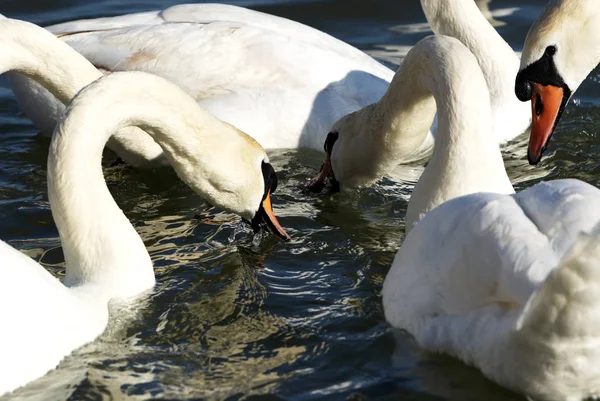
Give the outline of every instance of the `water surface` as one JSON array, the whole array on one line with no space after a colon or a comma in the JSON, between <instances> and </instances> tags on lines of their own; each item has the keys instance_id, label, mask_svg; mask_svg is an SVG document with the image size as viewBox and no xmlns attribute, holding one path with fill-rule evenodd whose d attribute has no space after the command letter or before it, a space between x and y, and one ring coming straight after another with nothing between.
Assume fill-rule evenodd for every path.
<instances>
[{"instance_id":1,"label":"water surface","mask_svg":"<svg viewBox=\"0 0 600 401\"><path fill-rule=\"evenodd\" d=\"M412 184L388 176L371 188L340 196L318 198L298 190L319 168L322 155L308 151L283 151L270 154L281 179L274 208L294 239L286 245L265 237L257 246L238 218L208 205L167 170L141 171L119 167L105 170L111 192L144 239L154 262L158 282L155 291L132 310L118 309L117 319L101 339L73 353L57 370L6 398L24 400L99 399L279 399L302 400L335 399L358 400L518 400L522 399L488 381L478 371L448 357L429 354L419 349L408 335L392 331L384 321L380 295L381 285L404 235L404 215ZM40 261L57 276L63 275L64 261L46 195L46 159L49 140L39 135L30 122L21 116L5 78L0 81L0 237ZM231 0L232 4L241 5L301 21L345 40L393 66L406 49L429 32L417 0ZM596 72L584 84L565 113L544 161L537 169L526 165L523 136L505 150L508 171L519 189L532 185L541 178L575 177L598 185L600 145L597 135L600 118L600 89ZM177 3L165 0L2 0L0 13L40 24L50 24L77 18L117 15L166 7ZM518 51L528 28L546 0L495 0L488 4L498 31Z\"/></svg>"}]
</instances>

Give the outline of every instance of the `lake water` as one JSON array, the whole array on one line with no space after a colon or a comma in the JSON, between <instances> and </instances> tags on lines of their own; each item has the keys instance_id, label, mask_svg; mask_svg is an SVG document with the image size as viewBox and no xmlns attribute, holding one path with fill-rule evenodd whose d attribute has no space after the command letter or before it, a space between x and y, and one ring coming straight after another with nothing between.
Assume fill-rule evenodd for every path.
<instances>
[{"instance_id":1,"label":"lake water","mask_svg":"<svg viewBox=\"0 0 600 401\"><path fill-rule=\"evenodd\" d=\"M24 400L184 399L397 400L518 400L523 399L489 382L477 371L453 359L423 352L407 334L392 331L384 320L380 294L382 283L403 238L404 214L413 184L389 176L370 188L348 194L322 198L300 192L298 188L314 175L323 158L319 153L307 151L272 152L272 159L281 179L274 208L294 239L286 245L267 238L254 246L249 231L244 229L238 218L208 205L167 170L141 171L118 167L104 170L111 191L144 240L153 259L158 282L154 292L133 311L120 311L113 325L99 340L77 351L50 374L5 398ZM0 237L41 262L57 276L63 275L63 256L46 195L46 159L49 142L21 114L4 76L0 80ZM418 0L231 0L231 4L242 5L303 22L334 35L390 63L398 62L395 51L411 45L428 33ZM519 190L535 183L541 178L575 177L599 185L600 142L597 135L600 118L600 88L596 72L585 82L566 111L541 166L533 168L526 163L524 136L508 146L504 154L509 173ZM2 0L0 13L44 25L78 18L117 15L166 7L177 3L164 0ZM528 28L546 0L497 0L479 5L492 11L501 35L518 51ZM410 177L419 168L405 167L399 174Z\"/></svg>"}]
</instances>

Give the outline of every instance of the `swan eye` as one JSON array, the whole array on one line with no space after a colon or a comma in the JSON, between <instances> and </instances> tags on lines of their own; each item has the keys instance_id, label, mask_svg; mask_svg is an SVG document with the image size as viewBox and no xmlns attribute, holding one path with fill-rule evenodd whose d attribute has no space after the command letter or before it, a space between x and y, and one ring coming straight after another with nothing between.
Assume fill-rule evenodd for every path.
<instances>
[{"instance_id":1,"label":"swan eye","mask_svg":"<svg viewBox=\"0 0 600 401\"><path fill-rule=\"evenodd\" d=\"M556 46L552 45L550 46L548 46L545 50L545 55L549 57L553 57L557 50Z\"/></svg>"}]
</instances>

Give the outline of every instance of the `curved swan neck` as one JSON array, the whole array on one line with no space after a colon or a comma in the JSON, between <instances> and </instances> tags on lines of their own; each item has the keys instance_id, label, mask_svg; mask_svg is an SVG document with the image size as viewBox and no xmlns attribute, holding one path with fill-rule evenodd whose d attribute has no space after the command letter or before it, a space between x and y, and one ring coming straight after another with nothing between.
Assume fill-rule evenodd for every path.
<instances>
[{"instance_id":1,"label":"curved swan neck","mask_svg":"<svg viewBox=\"0 0 600 401\"><path fill-rule=\"evenodd\" d=\"M330 131L340 135L331 149L331 166L336 178L344 188L367 185L381 177L401 161L421 160L428 149L424 144L436 112L434 100L414 78L419 72L420 65L407 57L393 78L386 92L379 102L365 107L338 120Z\"/></svg>"},{"instance_id":2,"label":"curved swan neck","mask_svg":"<svg viewBox=\"0 0 600 401\"><path fill-rule=\"evenodd\" d=\"M3 47L0 59L0 73L11 71L20 73L40 83L58 99L66 105L76 94L79 90L102 75L91 63L66 44L59 40L52 34L39 26L23 21L7 19L0 19L0 35ZM52 62L57 59L61 62Z\"/></svg>"},{"instance_id":3,"label":"curved swan neck","mask_svg":"<svg viewBox=\"0 0 600 401\"><path fill-rule=\"evenodd\" d=\"M488 86L492 105L504 101L510 101L515 102L513 90L515 76L519 68L519 59L511 48L501 37L481 12L473 0L421 0L421 4L427 19L434 33L451 36L459 40L473 53L481 68Z\"/></svg>"},{"instance_id":4,"label":"curved swan neck","mask_svg":"<svg viewBox=\"0 0 600 401\"><path fill-rule=\"evenodd\" d=\"M436 105L422 73L423 61L418 54L410 58L407 56L401 67L395 75L382 99L376 104L375 113L381 115L380 121L385 133L383 137L386 146L389 150L390 162L397 161L399 154L405 157L421 145L426 138L435 116L436 110Z\"/></svg>"},{"instance_id":5,"label":"curved swan neck","mask_svg":"<svg viewBox=\"0 0 600 401\"><path fill-rule=\"evenodd\" d=\"M101 167L101 157L104 146L112 134L125 127L136 126L146 130L160 145L181 179L206 199L251 220L258 208L265 190L260 165L266 157L261 147L248 137L201 109L196 102L176 86L159 77L139 72L112 73L87 87L71 102L53 135L48 162L48 191L53 213L63 244L67 270L65 282L69 285L104 283L119 295L127 295L127 283L140 282L150 262L143 243L112 198L105 184ZM119 283L123 284L125 290L119 290Z\"/></svg>"},{"instance_id":6,"label":"curved swan neck","mask_svg":"<svg viewBox=\"0 0 600 401\"><path fill-rule=\"evenodd\" d=\"M424 92L434 98L438 113L438 128L432 156L412 195L407 212L407 232L428 211L449 199L475 192L513 192L506 173L498 145L492 134L491 111L486 84L478 64L471 52L458 41L450 37L438 36L425 38L411 50L404 63L414 63L413 88L415 95L421 97Z\"/></svg>"}]
</instances>

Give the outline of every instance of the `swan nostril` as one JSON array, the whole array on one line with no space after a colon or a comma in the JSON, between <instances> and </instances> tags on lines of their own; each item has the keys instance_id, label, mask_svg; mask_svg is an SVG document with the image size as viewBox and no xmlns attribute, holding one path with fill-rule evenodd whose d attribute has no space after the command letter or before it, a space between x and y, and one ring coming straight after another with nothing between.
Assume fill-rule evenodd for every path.
<instances>
[{"instance_id":1,"label":"swan nostril","mask_svg":"<svg viewBox=\"0 0 600 401\"><path fill-rule=\"evenodd\" d=\"M536 93L535 110L536 116L538 116L539 117L543 111L543 104L542 99L539 93Z\"/></svg>"}]
</instances>

